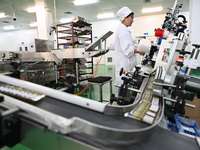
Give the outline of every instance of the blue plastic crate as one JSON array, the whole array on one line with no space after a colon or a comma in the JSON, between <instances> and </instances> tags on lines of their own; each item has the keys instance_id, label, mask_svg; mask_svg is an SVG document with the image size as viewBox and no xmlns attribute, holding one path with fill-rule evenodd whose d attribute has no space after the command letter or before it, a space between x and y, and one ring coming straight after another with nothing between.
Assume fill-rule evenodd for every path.
<instances>
[{"instance_id":1,"label":"blue plastic crate","mask_svg":"<svg viewBox=\"0 0 200 150\"><path fill-rule=\"evenodd\" d=\"M176 124L171 122L168 122L170 121L166 118L165 120L167 125L167 128L172 131L178 132L176 126Z\"/></svg>"},{"instance_id":2,"label":"blue plastic crate","mask_svg":"<svg viewBox=\"0 0 200 150\"><path fill-rule=\"evenodd\" d=\"M196 121L188 119L187 118L176 115L174 115L175 120L176 124L177 130L179 133L184 134L191 137L199 136L200 138L200 130Z\"/></svg>"}]
</instances>

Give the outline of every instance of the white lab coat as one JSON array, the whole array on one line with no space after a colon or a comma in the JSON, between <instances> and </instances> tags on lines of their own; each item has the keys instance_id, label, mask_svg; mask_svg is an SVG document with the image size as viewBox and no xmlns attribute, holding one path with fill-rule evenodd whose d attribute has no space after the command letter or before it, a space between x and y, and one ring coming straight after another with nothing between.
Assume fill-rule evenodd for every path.
<instances>
[{"instance_id":1,"label":"white lab coat","mask_svg":"<svg viewBox=\"0 0 200 150\"><path fill-rule=\"evenodd\" d=\"M115 39L115 84L121 85L123 82L123 80L121 80L121 76L119 75L121 68L124 68L124 71L132 71L132 69L136 66L137 62L135 53L134 52L134 46L135 40L132 38L131 33L127 27L123 24L121 23L118 28L116 32Z\"/></svg>"}]
</instances>

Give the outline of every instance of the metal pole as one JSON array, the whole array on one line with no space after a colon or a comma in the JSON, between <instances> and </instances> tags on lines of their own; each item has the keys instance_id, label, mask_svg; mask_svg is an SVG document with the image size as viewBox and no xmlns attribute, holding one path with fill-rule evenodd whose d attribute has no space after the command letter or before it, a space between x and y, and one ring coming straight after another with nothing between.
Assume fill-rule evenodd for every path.
<instances>
[{"instance_id":1,"label":"metal pole","mask_svg":"<svg viewBox=\"0 0 200 150\"><path fill-rule=\"evenodd\" d=\"M104 102L103 101L102 89L102 85L98 86L100 87L100 102Z\"/></svg>"},{"instance_id":2,"label":"metal pole","mask_svg":"<svg viewBox=\"0 0 200 150\"><path fill-rule=\"evenodd\" d=\"M168 98L166 97L162 97L166 100L168 100L176 103L177 101L178 100ZM188 103L185 103L185 106L193 108L197 107L196 106Z\"/></svg>"}]
</instances>

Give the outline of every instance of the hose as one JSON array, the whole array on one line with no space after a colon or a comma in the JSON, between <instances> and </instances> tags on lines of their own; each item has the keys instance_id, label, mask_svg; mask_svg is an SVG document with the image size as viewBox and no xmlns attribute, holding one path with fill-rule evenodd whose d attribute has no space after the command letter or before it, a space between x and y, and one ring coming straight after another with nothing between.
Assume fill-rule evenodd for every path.
<instances>
[{"instance_id":1,"label":"hose","mask_svg":"<svg viewBox=\"0 0 200 150\"><path fill-rule=\"evenodd\" d=\"M98 68L98 66L103 56L104 55L102 55L99 60L98 59L96 66L95 64L96 67L92 77L93 79L95 77L98 71L99 66ZM89 87L89 84L87 84L83 90L80 92L73 95L75 95L79 96L86 92L86 91Z\"/></svg>"}]
</instances>

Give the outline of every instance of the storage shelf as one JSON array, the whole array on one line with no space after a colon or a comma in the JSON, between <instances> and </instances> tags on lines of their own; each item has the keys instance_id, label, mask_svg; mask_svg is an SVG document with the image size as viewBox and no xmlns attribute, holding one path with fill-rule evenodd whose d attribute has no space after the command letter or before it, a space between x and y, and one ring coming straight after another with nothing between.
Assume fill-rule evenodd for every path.
<instances>
[{"instance_id":1,"label":"storage shelf","mask_svg":"<svg viewBox=\"0 0 200 150\"><path fill-rule=\"evenodd\" d=\"M56 26L67 27L74 25L72 26L76 27L80 27L79 28L87 26L91 26L93 24L87 23L79 23L73 22L70 22L66 23L59 24Z\"/></svg>"},{"instance_id":2,"label":"storage shelf","mask_svg":"<svg viewBox=\"0 0 200 150\"><path fill-rule=\"evenodd\" d=\"M78 29L74 29L73 28L74 32L73 31L74 35L78 36L81 35L90 35L92 31L85 31ZM65 30L61 30L57 31L58 33L67 34L72 34L72 29L67 29Z\"/></svg>"},{"instance_id":3,"label":"storage shelf","mask_svg":"<svg viewBox=\"0 0 200 150\"><path fill-rule=\"evenodd\" d=\"M66 45L71 47L74 48L79 46L80 45L81 47L85 47L91 44L92 42L92 28L91 24L84 22L69 22L67 23L58 24L57 27L57 48L60 49L62 45L63 46ZM89 63L87 64L92 65L92 67L79 68L78 66L77 69L75 63L76 63L75 59L72 63L66 62L66 64L73 65L73 67L71 67L75 69L68 69L64 68L60 70L73 71L74 74L79 73L75 76L78 78L78 81L84 81L80 78L84 75L89 75L93 74L93 58L85 63ZM88 70L86 69L91 69L91 71L87 72ZM88 79L83 79L86 80ZM77 71L78 68L78 72ZM82 69L82 73L81 71Z\"/></svg>"},{"instance_id":4,"label":"storage shelf","mask_svg":"<svg viewBox=\"0 0 200 150\"><path fill-rule=\"evenodd\" d=\"M69 39L70 41L73 37L78 38L83 38L88 41L92 39L87 37L73 36L61 36L63 37L58 37L58 39L64 39L68 40L69 37L71 39Z\"/></svg>"},{"instance_id":5,"label":"storage shelf","mask_svg":"<svg viewBox=\"0 0 200 150\"><path fill-rule=\"evenodd\" d=\"M83 73L81 74L78 75L83 75L92 74L94 73Z\"/></svg>"}]
</instances>

